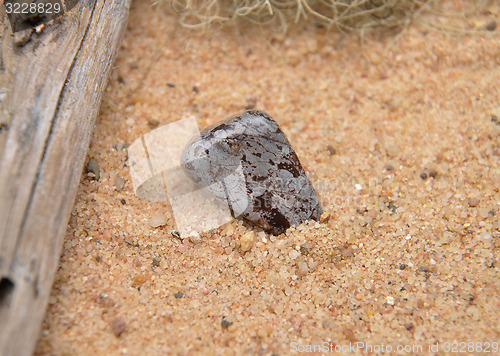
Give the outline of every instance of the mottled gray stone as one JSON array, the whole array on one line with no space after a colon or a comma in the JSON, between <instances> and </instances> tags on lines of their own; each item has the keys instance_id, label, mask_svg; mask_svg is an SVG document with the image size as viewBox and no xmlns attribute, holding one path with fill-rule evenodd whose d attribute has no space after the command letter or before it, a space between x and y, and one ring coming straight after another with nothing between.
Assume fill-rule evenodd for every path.
<instances>
[{"instance_id":1,"label":"mottled gray stone","mask_svg":"<svg viewBox=\"0 0 500 356\"><path fill-rule=\"evenodd\" d=\"M317 195L304 170L295 152L274 119L265 113L258 111L247 111L231 119L207 128L189 142L181 156L181 165L186 174L200 187L206 187L217 197L227 201L234 217L241 216L261 227L268 232L278 235L293 225L298 225L307 220L312 219L318 221L322 212Z\"/></svg>"}]
</instances>

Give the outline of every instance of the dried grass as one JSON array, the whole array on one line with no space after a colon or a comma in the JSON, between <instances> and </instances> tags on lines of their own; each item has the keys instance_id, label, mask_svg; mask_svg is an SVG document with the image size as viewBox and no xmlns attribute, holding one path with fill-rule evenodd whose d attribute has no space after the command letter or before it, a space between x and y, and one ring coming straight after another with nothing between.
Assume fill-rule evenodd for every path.
<instances>
[{"instance_id":1,"label":"dried grass","mask_svg":"<svg viewBox=\"0 0 500 356\"><path fill-rule=\"evenodd\" d=\"M276 25L285 31L292 24L312 20L317 24L327 28L350 32L357 32L369 30L375 28L404 28L410 23L416 20L429 28L454 33L472 30L467 25L467 14L476 13L487 6L492 0L452 1L451 9L446 7L447 1L425 0L221 0L158 0L158 2L167 5L178 14L180 23L185 27L206 29L211 27L244 22L249 22L261 25ZM455 18L459 22L440 21L440 17ZM430 17L421 16L424 14L434 15Z\"/></svg>"}]
</instances>

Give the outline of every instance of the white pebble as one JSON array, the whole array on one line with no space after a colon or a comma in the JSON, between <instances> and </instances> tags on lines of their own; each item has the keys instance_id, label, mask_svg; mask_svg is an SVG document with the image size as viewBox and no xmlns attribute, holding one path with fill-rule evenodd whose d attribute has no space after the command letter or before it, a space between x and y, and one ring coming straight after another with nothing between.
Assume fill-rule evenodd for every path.
<instances>
[{"instance_id":1,"label":"white pebble","mask_svg":"<svg viewBox=\"0 0 500 356\"><path fill-rule=\"evenodd\" d=\"M289 257L294 260L295 259L299 256L299 252L295 250L291 250L289 253Z\"/></svg>"},{"instance_id":2,"label":"white pebble","mask_svg":"<svg viewBox=\"0 0 500 356\"><path fill-rule=\"evenodd\" d=\"M308 272L308 265L304 262L299 262L297 265L299 272L302 275L306 275Z\"/></svg>"},{"instance_id":3,"label":"white pebble","mask_svg":"<svg viewBox=\"0 0 500 356\"><path fill-rule=\"evenodd\" d=\"M168 222L168 220L166 216L162 214L156 214L158 215L154 215L150 220L150 225L154 228L166 225Z\"/></svg>"},{"instance_id":4,"label":"white pebble","mask_svg":"<svg viewBox=\"0 0 500 356\"><path fill-rule=\"evenodd\" d=\"M492 239L492 234L487 231L482 231L480 235L479 236L481 239L487 241Z\"/></svg>"}]
</instances>

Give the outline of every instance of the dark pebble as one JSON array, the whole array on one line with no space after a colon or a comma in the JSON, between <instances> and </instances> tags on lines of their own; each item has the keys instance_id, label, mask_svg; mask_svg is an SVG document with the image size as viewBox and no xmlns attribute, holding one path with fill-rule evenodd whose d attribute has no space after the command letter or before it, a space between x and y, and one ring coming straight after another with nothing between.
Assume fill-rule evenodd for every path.
<instances>
[{"instance_id":1,"label":"dark pebble","mask_svg":"<svg viewBox=\"0 0 500 356\"><path fill-rule=\"evenodd\" d=\"M234 217L241 217L259 226L269 233L276 235L283 233L292 225L296 226L307 220L320 220L322 209L316 192L290 143L274 119L262 111L247 111L239 115L204 130L187 144L181 158L181 166L188 177L201 187L206 187L214 196L227 203ZM234 181L243 180L236 189L227 189L221 182L228 178ZM235 173L238 167L241 173Z\"/></svg>"},{"instance_id":2,"label":"dark pebble","mask_svg":"<svg viewBox=\"0 0 500 356\"><path fill-rule=\"evenodd\" d=\"M179 292L173 295L175 296L173 297L178 298L182 298L183 297L183 293L181 292Z\"/></svg>"},{"instance_id":3,"label":"dark pebble","mask_svg":"<svg viewBox=\"0 0 500 356\"><path fill-rule=\"evenodd\" d=\"M388 171L394 170L393 169L394 167L390 164L389 164L384 168Z\"/></svg>"},{"instance_id":4,"label":"dark pebble","mask_svg":"<svg viewBox=\"0 0 500 356\"><path fill-rule=\"evenodd\" d=\"M301 254L305 256L307 256L309 253L309 249L307 247L303 246L301 246L300 249Z\"/></svg>"},{"instance_id":5,"label":"dark pebble","mask_svg":"<svg viewBox=\"0 0 500 356\"><path fill-rule=\"evenodd\" d=\"M422 172L420 175L420 179L421 178L424 180L426 180L428 176L426 172Z\"/></svg>"},{"instance_id":6,"label":"dark pebble","mask_svg":"<svg viewBox=\"0 0 500 356\"><path fill-rule=\"evenodd\" d=\"M148 125L150 129L153 129L158 127L160 123L157 119L153 119L151 118L149 119L148 120Z\"/></svg>"},{"instance_id":7,"label":"dark pebble","mask_svg":"<svg viewBox=\"0 0 500 356\"><path fill-rule=\"evenodd\" d=\"M121 318L120 317L116 317L112 322L111 327L113 334L117 337L118 337L124 332L125 332L127 326L125 321Z\"/></svg>"},{"instance_id":8,"label":"dark pebble","mask_svg":"<svg viewBox=\"0 0 500 356\"><path fill-rule=\"evenodd\" d=\"M192 90L194 91L192 92L198 93L198 88L195 86L193 86Z\"/></svg>"},{"instance_id":9,"label":"dark pebble","mask_svg":"<svg viewBox=\"0 0 500 356\"><path fill-rule=\"evenodd\" d=\"M395 213L398 207L398 206L395 205L391 202L390 202L387 207L389 208L387 209L390 209L392 213Z\"/></svg>"},{"instance_id":10,"label":"dark pebble","mask_svg":"<svg viewBox=\"0 0 500 356\"><path fill-rule=\"evenodd\" d=\"M436 170L432 169L431 168L428 172L428 174L430 177L435 179L437 177L438 173Z\"/></svg>"},{"instance_id":11,"label":"dark pebble","mask_svg":"<svg viewBox=\"0 0 500 356\"><path fill-rule=\"evenodd\" d=\"M86 167L86 168L87 173L93 173L94 175L93 179L98 181L100 178L100 168L98 162L93 159L91 159L88 163Z\"/></svg>"},{"instance_id":12,"label":"dark pebble","mask_svg":"<svg viewBox=\"0 0 500 356\"><path fill-rule=\"evenodd\" d=\"M399 270L404 270L406 268L406 264L401 264L399 268L401 269Z\"/></svg>"},{"instance_id":13,"label":"dark pebble","mask_svg":"<svg viewBox=\"0 0 500 356\"><path fill-rule=\"evenodd\" d=\"M152 262L152 266L154 267L158 267L160 264L160 260L161 262L160 258L156 257L155 257Z\"/></svg>"},{"instance_id":14,"label":"dark pebble","mask_svg":"<svg viewBox=\"0 0 500 356\"><path fill-rule=\"evenodd\" d=\"M180 234L177 230L172 230L171 233L172 236L178 239L182 240L182 238Z\"/></svg>"},{"instance_id":15,"label":"dark pebble","mask_svg":"<svg viewBox=\"0 0 500 356\"><path fill-rule=\"evenodd\" d=\"M428 272L429 270L428 268L424 266L420 266L419 269L419 271L424 272Z\"/></svg>"},{"instance_id":16,"label":"dark pebble","mask_svg":"<svg viewBox=\"0 0 500 356\"><path fill-rule=\"evenodd\" d=\"M333 147L329 145L328 144L327 149L328 153L331 155L335 155L336 153L336 149Z\"/></svg>"},{"instance_id":17,"label":"dark pebble","mask_svg":"<svg viewBox=\"0 0 500 356\"><path fill-rule=\"evenodd\" d=\"M410 324L407 324L405 328L408 330L410 330L414 328L414 324L412 323L408 323Z\"/></svg>"},{"instance_id":18,"label":"dark pebble","mask_svg":"<svg viewBox=\"0 0 500 356\"><path fill-rule=\"evenodd\" d=\"M494 21L490 21L487 25L486 23L485 29L489 31L493 31L495 30L497 25L495 21L493 20Z\"/></svg>"},{"instance_id":19,"label":"dark pebble","mask_svg":"<svg viewBox=\"0 0 500 356\"><path fill-rule=\"evenodd\" d=\"M121 202L124 206L126 204L126 200L124 199L122 199Z\"/></svg>"},{"instance_id":20,"label":"dark pebble","mask_svg":"<svg viewBox=\"0 0 500 356\"><path fill-rule=\"evenodd\" d=\"M171 83L167 83L167 86L171 88L175 88L175 84Z\"/></svg>"},{"instance_id":21,"label":"dark pebble","mask_svg":"<svg viewBox=\"0 0 500 356\"><path fill-rule=\"evenodd\" d=\"M221 325L223 329L226 329L234 323L224 319L221 320Z\"/></svg>"}]
</instances>

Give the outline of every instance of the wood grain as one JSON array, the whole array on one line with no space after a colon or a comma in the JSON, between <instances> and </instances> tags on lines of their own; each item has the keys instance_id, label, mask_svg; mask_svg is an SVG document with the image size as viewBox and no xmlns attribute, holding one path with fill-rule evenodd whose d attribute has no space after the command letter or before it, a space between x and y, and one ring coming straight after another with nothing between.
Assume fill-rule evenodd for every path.
<instances>
[{"instance_id":1,"label":"wood grain","mask_svg":"<svg viewBox=\"0 0 500 356\"><path fill-rule=\"evenodd\" d=\"M13 34L7 21L3 6L0 28L0 211L0 355L28 355L32 353L37 340L61 250L62 241L70 215L94 123L109 74L126 25L130 0L83 0L65 16L44 25L40 32L27 30Z\"/></svg>"}]
</instances>

